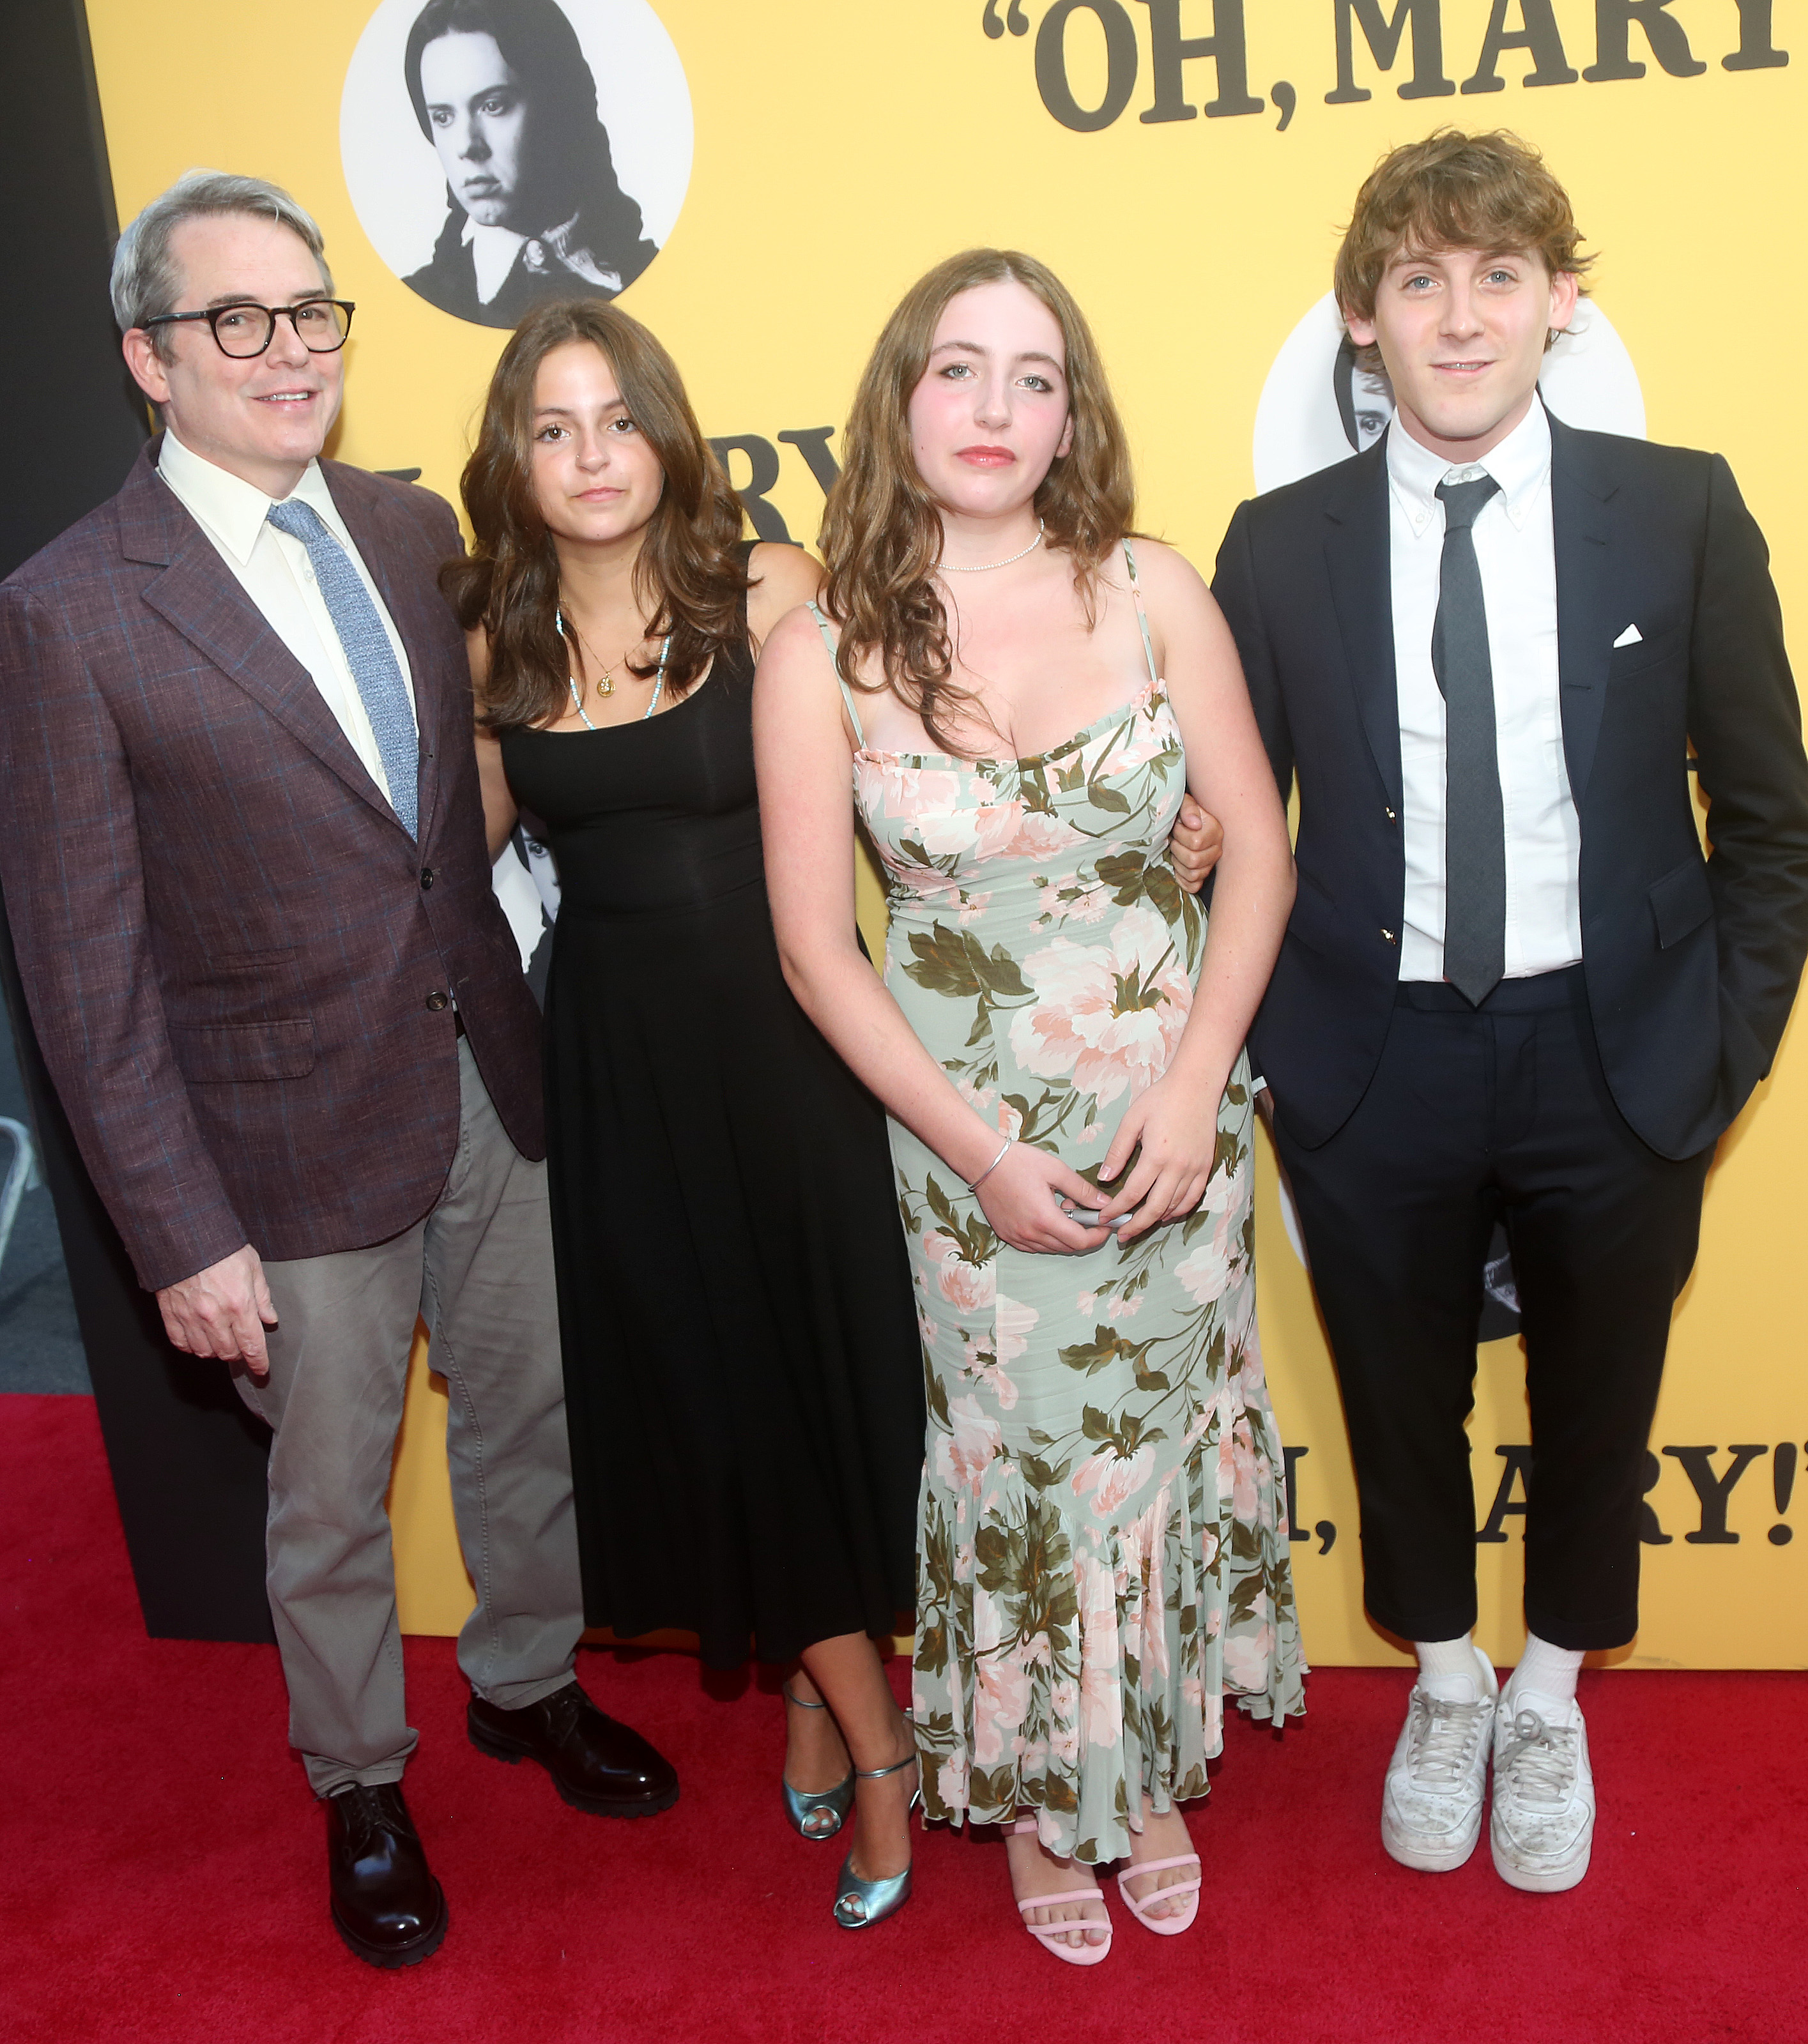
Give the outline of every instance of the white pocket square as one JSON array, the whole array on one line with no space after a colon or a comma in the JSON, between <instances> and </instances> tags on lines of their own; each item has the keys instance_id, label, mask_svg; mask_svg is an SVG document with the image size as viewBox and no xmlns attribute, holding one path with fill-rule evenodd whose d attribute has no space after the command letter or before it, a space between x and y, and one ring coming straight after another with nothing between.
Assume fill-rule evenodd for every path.
<instances>
[{"instance_id":1,"label":"white pocket square","mask_svg":"<svg viewBox=\"0 0 1808 2044\"><path fill-rule=\"evenodd\" d=\"M1629 624L1613 643L1614 649L1642 643L1642 635L1636 624Z\"/></svg>"}]
</instances>

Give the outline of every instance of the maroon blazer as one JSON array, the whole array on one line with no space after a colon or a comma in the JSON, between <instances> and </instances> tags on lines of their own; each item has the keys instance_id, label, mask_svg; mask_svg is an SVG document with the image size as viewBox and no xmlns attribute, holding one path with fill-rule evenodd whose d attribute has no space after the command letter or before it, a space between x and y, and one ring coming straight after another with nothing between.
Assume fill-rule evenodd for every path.
<instances>
[{"instance_id":1,"label":"maroon blazer","mask_svg":"<svg viewBox=\"0 0 1808 2044\"><path fill-rule=\"evenodd\" d=\"M319 694L190 515L156 474L154 442L118 494L0 584L0 761L7 813L0 834L0 881L37 1035L89 1170L148 1289L172 1285L249 1243L266 1258L288 1259L369 1246L407 1229L432 1207L452 1164L460 1123L456 1007L503 1125L525 1156L544 1155L537 1012L490 879L473 743L473 704L463 637L436 584L436 570L460 544L450 509L431 493L333 462L322 464L330 491L407 648L420 729L419 843L412 843Z\"/></svg>"}]
</instances>

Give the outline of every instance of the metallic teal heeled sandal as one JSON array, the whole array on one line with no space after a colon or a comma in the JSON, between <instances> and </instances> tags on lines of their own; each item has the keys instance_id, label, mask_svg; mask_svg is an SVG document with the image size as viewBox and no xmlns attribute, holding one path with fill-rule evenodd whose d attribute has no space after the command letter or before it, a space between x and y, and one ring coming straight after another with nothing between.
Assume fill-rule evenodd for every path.
<instances>
[{"instance_id":1,"label":"metallic teal heeled sandal","mask_svg":"<svg viewBox=\"0 0 1808 2044\"><path fill-rule=\"evenodd\" d=\"M798 1791L781 1777L781 1789L787 1819L798 1835L811 1842L825 1842L837 1835L844 1825L855 1798L855 1775L852 1771L844 1781L824 1792ZM800 1708L821 1710L829 1708L823 1702L808 1702L793 1696L787 1684L781 1685L781 1693L787 1703Z\"/></svg>"},{"instance_id":2,"label":"metallic teal heeled sandal","mask_svg":"<svg viewBox=\"0 0 1808 2044\"><path fill-rule=\"evenodd\" d=\"M841 1867L833 1910L834 1919L841 1927L853 1929L872 1927L899 1909L910 1898L912 1869L908 1865L898 1875L865 1881L852 1873L851 1852ZM856 1770L857 1778L878 1779L918 1763L914 1754L904 1760L876 1770ZM922 1803L920 1786L912 1795L906 1816Z\"/></svg>"}]
</instances>

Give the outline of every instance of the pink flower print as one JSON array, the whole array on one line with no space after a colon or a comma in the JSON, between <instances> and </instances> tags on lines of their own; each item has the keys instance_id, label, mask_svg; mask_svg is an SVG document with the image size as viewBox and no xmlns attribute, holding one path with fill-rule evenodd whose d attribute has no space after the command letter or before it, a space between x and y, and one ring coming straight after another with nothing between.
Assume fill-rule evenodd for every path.
<instances>
[{"instance_id":1,"label":"pink flower print","mask_svg":"<svg viewBox=\"0 0 1808 2044\"><path fill-rule=\"evenodd\" d=\"M1164 694L1152 696L1137 718L1129 736L1112 755L1112 773L1129 772L1145 765L1158 757L1170 747L1179 745L1179 728Z\"/></svg>"},{"instance_id":2,"label":"pink flower print","mask_svg":"<svg viewBox=\"0 0 1808 2044\"><path fill-rule=\"evenodd\" d=\"M979 919L993 897L989 891L962 895L957 916L958 926L965 927Z\"/></svg>"},{"instance_id":3,"label":"pink flower print","mask_svg":"<svg viewBox=\"0 0 1808 2044\"><path fill-rule=\"evenodd\" d=\"M1241 1262L1241 1230L1233 1236L1228 1225L1232 1216L1221 1215L1215 1226L1199 1239L1191 1253L1174 1268L1174 1274L1198 1305L1206 1306L1223 1296L1237 1274Z\"/></svg>"},{"instance_id":4,"label":"pink flower print","mask_svg":"<svg viewBox=\"0 0 1808 2044\"><path fill-rule=\"evenodd\" d=\"M1270 1627L1264 1623L1252 1632L1238 1633L1225 1639L1223 1649L1224 1678L1227 1687L1244 1693L1259 1693L1267 1688L1268 1664L1274 1639Z\"/></svg>"},{"instance_id":5,"label":"pink flower print","mask_svg":"<svg viewBox=\"0 0 1808 2044\"><path fill-rule=\"evenodd\" d=\"M961 805L956 787L944 803L921 809L914 816L916 839L933 858L969 854L975 862L1001 854L1014 836L1021 815L1021 805L1015 802L993 804L981 807ZM946 774L934 777L952 786L958 777Z\"/></svg>"},{"instance_id":6,"label":"pink flower print","mask_svg":"<svg viewBox=\"0 0 1808 2044\"><path fill-rule=\"evenodd\" d=\"M1027 1673L1006 1650L979 1656L975 1669L972 1757L977 1765L994 1767L1015 1741L1029 1708L1030 1689Z\"/></svg>"},{"instance_id":7,"label":"pink flower print","mask_svg":"<svg viewBox=\"0 0 1808 2044\"><path fill-rule=\"evenodd\" d=\"M983 1410L976 1398L967 1397L950 1400L950 1433L937 1436L936 1450L938 1475L951 1489L977 1493L987 1469L1002 1449L1002 1433L996 1422Z\"/></svg>"},{"instance_id":8,"label":"pink flower print","mask_svg":"<svg viewBox=\"0 0 1808 2044\"><path fill-rule=\"evenodd\" d=\"M1221 1500L1229 1496L1231 1516L1248 1525L1256 1523L1256 1442L1249 1431L1248 1417L1241 1412L1235 1422L1217 1437L1217 1493Z\"/></svg>"},{"instance_id":9,"label":"pink flower print","mask_svg":"<svg viewBox=\"0 0 1808 2044\"><path fill-rule=\"evenodd\" d=\"M1201 1567L1209 1571L1217 1558L1220 1544L1218 1534L1214 1528L1208 1527L1202 1529L1201 1534Z\"/></svg>"},{"instance_id":10,"label":"pink flower print","mask_svg":"<svg viewBox=\"0 0 1808 2044\"><path fill-rule=\"evenodd\" d=\"M930 1230L922 1238L924 1258L936 1272L940 1294L962 1315L975 1316L991 1311L995 1295L995 1270L992 1263L974 1264L964 1260L960 1244L952 1237L938 1230Z\"/></svg>"},{"instance_id":11,"label":"pink flower print","mask_svg":"<svg viewBox=\"0 0 1808 2044\"><path fill-rule=\"evenodd\" d=\"M952 1809L964 1808L966 1805L968 1776L967 1762L964 1753L955 1753L944 1758L938 1769L937 1783L938 1796L943 1808Z\"/></svg>"},{"instance_id":12,"label":"pink flower print","mask_svg":"<svg viewBox=\"0 0 1808 2044\"><path fill-rule=\"evenodd\" d=\"M1153 1470L1153 1446L1146 1443L1129 1458L1120 1458L1114 1447L1106 1447L1083 1463L1070 1481L1075 1496L1083 1500L1091 1495L1093 1511L1101 1517L1113 1518L1122 1504L1143 1486Z\"/></svg>"},{"instance_id":13,"label":"pink flower print","mask_svg":"<svg viewBox=\"0 0 1808 2044\"><path fill-rule=\"evenodd\" d=\"M1051 1682L1049 1692L1050 1746L1052 1758L1057 1765L1070 1768L1078 1764L1080 1747L1079 1686L1071 1677L1064 1677Z\"/></svg>"},{"instance_id":14,"label":"pink flower print","mask_svg":"<svg viewBox=\"0 0 1808 2044\"><path fill-rule=\"evenodd\" d=\"M1005 850L1008 855L1044 863L1086 840L1083 834L1050 810L1031 809L1021 811L1020 823Z\"/></svg>"},{"instance_id":15,"label":"pink flower print","mask_svg":"<svg viewBox=\"0 0 1808 2044\"><path fill-rule=\"evenodd\" d=\"M1034 1000L1015 1011L1010 1025L1011 1047L1019 1064L1041 1078L1069 1077L1075 1087L1102 1103L1141 1091L1165 1070L1178 1043L1191 1005L1193 989L1178 961L1165 923L1152 910L1140 905L1121 912L1104 944L1081 946L1061 936L1023 960L1023 971L1034 988Z\"/></svg>"},{"instance_id":16,"label":"pink flower print","mask_svg":"<svg viewBox=\"0 0 1808 2044\"><path fill-rule=\"evenodd\" d=\"M1221 1750L1222 1739L1223 1708L1221 1695L1215 1692L1204 1698L1204 1738L1206 1752L1214 1755Z\"/></svg>"},{"instance_id":17,"label":"pink flower print","mask_svg":"<svg viewBox=\"0 0 1808 2044\"><path fill-rule=\"evenodd\" d=\"M1080 1598L1081 1656L1080 1713L1083 1736L1088 1745L1112 1749L1120 1743L1122 1735L1121 1663L1119 1646L1116 1589L1112 1571L1091 1556L1075 1555Z\"/></svg>"},{"instance_id":18,"label":"pink flower print","mask_svg":"<svg viewBox=\"0 0 1808 2044\"><path fill-rule=\"evenodd\" d=\"M994 1324L998 1355L1001 1363L1013 1361L1026 1352L1029 1336L1040 1320L1038 1309L999 1293L996 1297Z\"/></svg>"},{"instance_id":19,"label":"pink flower print","mask_svg":"<svg viewBox=\"0 0 1808 2044\"><path fill-rule=\"evenodd\" d=\"M1083 1315L1091 1315L1094 1310L1097 1294L1093 1292L1085 1292L1077 1296L1075 1310Z\"/></svg>"},{"instance_id":20,"label":"pink flower print","mask_svg":"<svg viewBox=\"0 0 1808 2044\"><path fill-rule=\"evenodd\" d=\"M1134 1316L1144 1304L1146 1294L1139 1293L1133 1297L1114 1298L1107 1305L1106 1311L1107 1321L1114 1323Z\"/></svg>"},{"instance_id":21,"label":"pink flower print","mask_svg":"<svg viewBox=\"0 0 1808 2044\"><path fill-rule=\"evenodd\" d=\"M1015 1407L1018 1395L1017 1387L1002 1366L998 1355L994 1351L993 1337L984 1335L967 1335L964 1343L964 1366L966 1372L984 1386L1001 1410L1008 1411Z\"/></svg>"},{"instance_id":22,"label":"pink flower print","mask_svg":"<svg viewBox=\"0 0 1808 2044\"><path fill-rule=\"evenodd\" d=\"M1022 1116L1018 1109L999 1098L995 1088L977 1089L964 1078L956 1077L955 1084L962 1097L1003 1136L1016 1139L1022 1126Z\"/></svg>"}]
</instances>

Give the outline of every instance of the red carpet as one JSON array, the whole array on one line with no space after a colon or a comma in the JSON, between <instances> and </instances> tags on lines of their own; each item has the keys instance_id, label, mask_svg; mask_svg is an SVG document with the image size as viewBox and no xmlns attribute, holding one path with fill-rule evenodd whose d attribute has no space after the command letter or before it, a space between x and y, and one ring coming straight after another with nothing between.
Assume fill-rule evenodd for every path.
<instances>
[{"instance_id":1,"label":"red carpet","mask_svg":"<svg viewBox=\"0 0 1808 2044\"><path fill-rule=\"evenodd\" d=\"M1418 1877L1387 1861L1376 1835L1379 1772L1404 1702L1402 1675L1332 1669L1312 1678L1310 1719L1281 1741L1239 1720L1194 1827L1207 1869L1202 1919L1185 1938L1157 1941L1118 1917L1112 1957L1091 1971L1057 1966L1015 1927L997 1844L936 1831L918 1842L917 1897L894 1923L851 1935L827 1915L839 1849L804 1844L784 1827L775 1793L781 1709L767 1688L706 1682L687 1656L587 1652L579 1672L604 1705L656 1737L681 1769L684 1796L671 1814L630 1825L568 1811L537 1769L498 1766L467 1746L451 1642L410 1641L410 1703L422 1744L407 1779L410 1802L450 1900L451 1931L441 1953L417 1970L379 1975L344 1952L325 1917L321 1823L283 1742L284 1698L274 1649L148 1641L143 1635L89 1400L0 1397L0 1550L5 1568L0 1917L7 1925L0 2035L33 2041L207 2039L207 2044L538 2044L538 2040L921 2040L921 2044L1075 2038L1097 2044L1365 2044L1368 2039L1595 2044L1808 2039L1808 1677L1610 1673L1583 1678L1602 1811L1591 1875L1569 1896L1525 1897L1498 1881L1484 1846L1457 1875Z\"/></svg>"}]
</instances>

